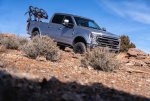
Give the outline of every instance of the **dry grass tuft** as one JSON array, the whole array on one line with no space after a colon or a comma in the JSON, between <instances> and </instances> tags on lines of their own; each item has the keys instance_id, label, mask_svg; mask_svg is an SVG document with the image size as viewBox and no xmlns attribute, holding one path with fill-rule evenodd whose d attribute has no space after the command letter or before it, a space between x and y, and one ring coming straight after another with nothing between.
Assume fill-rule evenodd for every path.
<instances>
[{"instance_id":1,"label":"dry grass tuft","mask_svg":"<svg viewBox=\"0 0 150 101\"><path fill-rule=\"evenodd\" d=\"M44 56L47 60L54 61L58 61L60 58L61 57L59 47L58 49L57 45L50 37L46 36L42 36L40 37L34 37L33 39L23 46L23 48L22 48L24 52L25 52L27 56L34 59L38 57L36 56Z\"/></svg>"},{"instance_id":2,"label":"dry grass tuft","mask_svg":"<svg viewBox=\"0 0 150 101\"><path fill-rule=\"evenodd\" d=\"M4 46L8 49L13 49L17 50L23 45L26 43L27 43L28 40L26 38L15 36L5 37L7 36L0 36L0 44Z\"/></svg>"},{"instance_id":3,"label":"dry grass tuft","mask_svg":"<svg viewBox=\"0 0 150 101\"><path fill-rule=\"evenodd\" d=\"M119 68L119 63L116 58L116 54L114 53L110 53L108 49L106 48L96 48L86 54L85 55L84 59L81 60L81 62L83 65L84 66L90 66L95 69L98 70L106 71L107 72L112 71L118 68Z\"/></svg>"}]
</instances>

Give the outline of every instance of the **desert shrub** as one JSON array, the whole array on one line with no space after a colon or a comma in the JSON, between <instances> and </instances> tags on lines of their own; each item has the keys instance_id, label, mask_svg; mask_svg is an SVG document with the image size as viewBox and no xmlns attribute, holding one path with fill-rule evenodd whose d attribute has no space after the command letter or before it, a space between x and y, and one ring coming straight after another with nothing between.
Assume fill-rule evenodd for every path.
<instances>
[{"instance_id":1,"label":"desert shrub","mask_svg":"<svg viewBox=\"0 0 150 101\"><path fill-rule=\"evenodd\" d=\"M26 44L28 41L28 39L23 37L19 37L19 35L17 38L19 42L19 43L21 46Z\"/></svg>"},{"instance_id":2,"label":"desert shrub","mask_svg":"<svg viewBox=\"0 0 150 101\"><path fill-rule=\"evenodd\" d=\"M25 52L27 56L33 59L36 59L38 55L38 51L36 50L32 41L30 41L22 47L23 51Z\"/></svg>"},{"instance_id":3,"label":"desert shrub","mask_svg":"<svg viewBox=\"0 0 150 101\"><path fill-rule=\"evenodd\" d=\"M106 48L96 48L91 51L85 54L85 56L81 61L82 65L87 67L90 66L95 69L98 70L106 71L106 72L110 71L114 71L113 70L118 68L119 67L119 63L116 58L116 54L114 53L108 52L110 51Z\"/></svg>"},{"instance_id":4,"label":"desert shrub","mask_svg":"<svg viewBox=\"0 0 150 101\"><path fill-rule=\"evenodd\" d=\"M1 42L0 43L6 47L8 49L18 49L20 44L19 43L18 39L15 37L4 37L4 38L0 40Z\"/></svg>"},{"instance_id":5,"label":"desert shrub","mask_svg":"<svg viewBox=\"0 0 150 101\"><path fill-rule=\"evenodd\" d=\"M23 49L25 53L26 53L28 57L35 58L38 56L45 56L46 59L52 61L56 61L60 59L60 51L57 46L57 45L52 39L47 36L43 36L39 37L35 37L31 40L27 43L29 44L24 45Z\"/></svg>"},{"instance_id":6,"label":"desert shrub","mask_svg":"<svg viewBox=\"0 0 150 101\"><path fill-rule=\"evenodd\" d=\"M4 46L8 49L17 49L15 50L19 49L19 47L25 44L25 42L26 44L28 40L26 38L15 36L10 36L8 37L4 36L0 36L0 44Z\"/></svg>"},{"instance_id":7,"label":"desert shrub","mask_svg":"<svg viewBox=\"0 0 150 101\"><path fill-rule=\"evenodd\" d=\"M56 51L52 50L52 51L47 53L46 56L47 61L48 60L55 61L59 60L60 56L60 52L59 54L58 51Z\"/></svg>"},{"instance_id":8,"label":"desert shrub","mask_svg":"<svg viewBox=\"0 0 150 101\"><path fill-rule=\"evenodd\" d=\"M136 48L135 44L131 42L129 37L125 35L122 35L121 38L121 42L120 51L123 52L127 52L129 48Z\"/></svg>"},{"instance_id":9,"label":"desert shrub","mask_svg":"<svg viewBox=\"0 0 150 101\"><path fill-rule=\"evenodd\" d=\"M0 44L2 44L2 42L4 38L4 37L0 35Z\"/></svg>"}]
</instances>

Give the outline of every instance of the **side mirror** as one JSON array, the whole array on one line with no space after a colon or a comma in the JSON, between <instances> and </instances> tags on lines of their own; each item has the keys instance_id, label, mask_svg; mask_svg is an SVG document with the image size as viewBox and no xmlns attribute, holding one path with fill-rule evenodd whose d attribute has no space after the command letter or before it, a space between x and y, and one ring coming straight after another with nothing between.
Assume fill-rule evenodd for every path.
<instances>
[{"instance_id":1,"label":"side mirror","mask_svg":"<svg viewBox=\"0 0 150 101\"><path fill-rule=\"evenodd\" d=\"M106 28L102 28L103 31L106 31Z\"/></svg>"},{"instance_id":2,"label":"side mirror","mask_svg":"<svg viewBox=\"0 0 150 101\"><path fill-rule=\"evenodd\" d=\"M67 27L72 28L73 28L74 25L71 23L70 24L68 19L64 19L62 24Z\"/></svg>"},{"instance_id":3,"label":"side mirror","mask_svg":"<svg viewBox=\"0 0 150 101\"><path fill-rule=\"evenodd\" d=\"M69 20L68 19L64 19L63 24L63 25L67 26L69 24Z\"/></svg>"}]
</instances>

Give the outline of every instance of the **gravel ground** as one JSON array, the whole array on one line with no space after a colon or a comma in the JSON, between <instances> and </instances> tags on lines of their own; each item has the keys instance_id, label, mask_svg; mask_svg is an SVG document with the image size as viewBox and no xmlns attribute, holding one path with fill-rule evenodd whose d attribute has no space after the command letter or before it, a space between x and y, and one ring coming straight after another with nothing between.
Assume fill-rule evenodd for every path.
<instances>
[{"instance_id":1,"label":"gravel ground","mask_svg":"<svg viewBox=\"0 0 150 101\"><path fill-rule=\"evenodd\" d=\"M4 53L0 53L1 60L0 63L0 92L1 98L0 96L0 101L40 101L150 101L150 66L139 66L131 65L124 60L131 61L133 59L126 59L122 54L117 57L121 61L121 65L120 69L113 72L106 72L94 70L91 68L86 68L82 67L80 61L83 56L74 53L69 49L63 52L62 59L58 62L54 62L46 61L44 58L40 57L36 60L27 58L23 52L15 50L8 50Z\"/></svg>"}]
</instances>

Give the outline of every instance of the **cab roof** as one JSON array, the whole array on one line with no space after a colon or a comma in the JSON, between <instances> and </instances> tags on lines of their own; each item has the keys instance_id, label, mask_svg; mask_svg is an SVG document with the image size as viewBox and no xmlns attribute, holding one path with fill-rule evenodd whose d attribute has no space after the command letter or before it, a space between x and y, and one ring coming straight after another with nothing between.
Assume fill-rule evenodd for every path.
<instances>
[{"instance_id":1,"label":"cab roof","mask_svg":"<svg viewBox=\"0 0 150 101\"><path fill-rule=\"evenodd\" d=\"M84 17L72 14L64 13L55 13L54 15L58 14L59 15L66 15L70 16L77 17L90 20L93 20L85 17Z\"/></svg>"}]
</instances>

